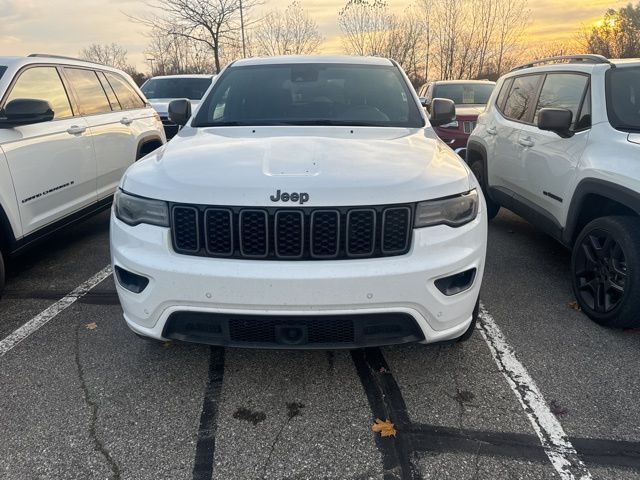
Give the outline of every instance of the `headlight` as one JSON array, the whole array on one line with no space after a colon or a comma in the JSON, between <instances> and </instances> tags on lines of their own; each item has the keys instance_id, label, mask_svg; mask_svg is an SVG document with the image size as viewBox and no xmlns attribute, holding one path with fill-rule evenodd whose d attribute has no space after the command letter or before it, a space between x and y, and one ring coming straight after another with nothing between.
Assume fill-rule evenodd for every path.
<instances>
[{"instance_id":1,"label":"headlight","mask_svg":"<svg viewBox=\"0 0 640 480\"><path fill-rule=\"evenodd\" d=\"M421 202L417 204L415 219L415 227L418 228L443 224L453 227L459 227L471 221L476 218L478 211L478 204L479 200L477 191L475 189L470 192L453 197L437 200Z\"/></svg>"},{"instance_id":2,"label":"headlight","mask_svg":"<svg viewBox=\"0 0 640 480\"><path fill-rule=\"evenodd\" d=\"M162 201L143 198L130 195L120 190L117 190L114 199L114 208L116 217L120 220L129 225L134 226L143 223L153 225L169 227L169 211L167 203Z\"/></svg>"}]
</instances>

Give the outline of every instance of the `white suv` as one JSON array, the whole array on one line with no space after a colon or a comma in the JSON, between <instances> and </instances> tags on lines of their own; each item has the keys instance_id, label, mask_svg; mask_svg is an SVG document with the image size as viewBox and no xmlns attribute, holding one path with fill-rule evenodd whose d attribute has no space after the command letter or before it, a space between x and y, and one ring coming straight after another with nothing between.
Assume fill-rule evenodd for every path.
<instances>
[{"instance_id":1,"label":"white suv","mask_svg":"<svg viewBox=\"0 0 640 480\"><path fill-rule=\"evenodd\" d=\"M188 100L175 100L169 107L170 118L184 127L170 143L126 171L114 204L111 228L111 249L117 289L127 324L137 334L158 339L175 339L219 345L272 348L351 348L372 345L466 339L473 331L485 259L487 227L486 208L478 184L463 160L436 137L407 78L395 62L382 58L292 56L238 60L223 71L192 117ZM434 99L431 123L450 123L456 114L451 100Z\"/></svg>"},{"instance_id":2,"label":"white suv","mask_svg":"<svg viewBox=\"0 0 640 480\"><path fill-rule=\"evenodd\" d=\"M149 101L151 105L159 114L165 128L165 133L168 139L172 138L178 131L178 125L170 121L168 117L168 105L172 100L185 98L190 100L193 110L197 106L215 78L215 75L192 74L157 76L149 79L141 86L141 90Z\"/></svg>"},{"instance_id":3,"label":"white suv","mask_svg":"<svg viewBox=\"0 0 640 480\"><path fill-rule=\"evenodd\" d=\"M123 173L133 162L165 143L165 137L160 119L128 75L116 69L62 57L32 55L28 57L0 57L0 292L4 283L4 259L19 251L57 229L74 221L108 207Z\"/></svg>"},{"instance_id":4,"label":"white suv","mask_svg":"<svg viewBox=\"0 0 640 480\"><path fill-rule=\"evenodd\" d=\"M640 60L610 60L594 54L545 59L519 67L500 79L485 112L481 115L468 143L467 162L485 191L490 219L502 205L520 215L572 249L572 282L577 301L584 312L597 323L613 327L640 327Z\"/></svg>"}]
</instances>

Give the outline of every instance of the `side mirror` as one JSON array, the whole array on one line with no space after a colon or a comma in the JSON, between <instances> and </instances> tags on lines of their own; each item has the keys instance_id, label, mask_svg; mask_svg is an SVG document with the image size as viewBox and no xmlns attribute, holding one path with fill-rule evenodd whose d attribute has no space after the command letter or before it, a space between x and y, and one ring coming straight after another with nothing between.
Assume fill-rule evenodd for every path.
<instances>
[{"instance_id":1,"label":"side mirror","mask_svg":"<svg viewBox=\"0 0 640 480\"><path fill-rule=\"evenodd\" d=\"M168 108L168 116L171 121L180 126L185 126L192 114L190 101L187 99L178 99L170 102Z\"/></svg>"},{"instance_id":2,"label":"side mirror","mask_svg":"<svg viewBox=\"0 0 640 480\"><path fill-rule=\"evenodd\" d=\"M455 104L451 99L435 98L431 102L430 122L432 126L436 126L445 125L452 122L456 119L456 111Z\"/></svg>"},{"instance_id":3,"label":"side mirror","mask_svg":"<svg viewBox=\"0 0 640 480\"><path fill-rule=\"evenodd\" d=\"M573 134L570 129L571 127L573 114L570 110L557 108L542 108L538 114L538 127L540 130L551 131L557 134L561 137L566 138L571 137Z\"/></svg>"},{"instance_id":4,"label":"side mirror","mask_svg":"<svg viewBox=\"0 0 640 480\"><path fill-rule=\"evenodd\" d=\"M33 99L16 99L7 103L2 111L0 111L0 126L6 126L10 127L40 123L50 121L54 118L54 113L48 101Z\"/></svg>"},{"instance_id":5,"label":"side mirror","mask_svg":"<svg viewBox=\"0 0 640 480\"><path fill-rule=\"evenodd\" d=\"M419 97L420 102L421 104L427 111L428 113L430 110L431 100L427 97Z\"/></svg>"}]
</instances>

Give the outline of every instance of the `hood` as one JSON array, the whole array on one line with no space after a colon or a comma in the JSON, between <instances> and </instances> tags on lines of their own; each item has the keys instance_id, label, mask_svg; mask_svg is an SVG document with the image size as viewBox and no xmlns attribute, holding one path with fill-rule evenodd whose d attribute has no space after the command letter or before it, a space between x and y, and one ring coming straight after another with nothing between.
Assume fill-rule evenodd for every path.
<instances>
[{"instance_id":1,"label":"hood","mask_svg":"<svg viewBox=\"0 0 640 480\"><path fill-rule=\"evenodd\" d=\"M168 116L168 106L171 101L176 99L148 99L149 103L160 116ZM193 111L197 107L201 100L190 100L191 105Z\"/></svg>"},{"instance_id":2,"label":"hood","mask_svg":"<svg viewBox=\"0 0 640 480\"><path fill-rule=\"evenodd\" d=\"M269 198L280 193L307 193L308 199L304 206L341 206L404 203L443 197L468 191L470 187L469 172L461 159L439 140L432 138L427 129L360 127L282 127L249 127L185 128L165 146L128 169L122 184L124 190L140 196L178 202L214 205L245 206L292 206L291 202L274 202Z\"/></svg>"},{"instance_id":3,"label":"hood","mask_svg":"<svg viewBox=\"0 0 640 480\"><path fill-rule=\"evenodd\" d=\"M469 116L476 117L485 110L486 106L484 105L456 105L456 116Z\"/></svg>"}]
</instances>

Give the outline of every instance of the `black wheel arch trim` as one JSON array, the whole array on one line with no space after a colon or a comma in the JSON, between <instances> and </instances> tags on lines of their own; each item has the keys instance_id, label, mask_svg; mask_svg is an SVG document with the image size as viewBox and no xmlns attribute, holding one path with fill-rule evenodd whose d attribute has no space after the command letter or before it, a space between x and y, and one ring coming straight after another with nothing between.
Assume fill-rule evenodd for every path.
<instances>
[{"instance_id":1,"label":"black wheel arch trim","mask_svg":"<svg viewBox=\"0 0 640 480\"><path fill-rule=\"evenodd\" d=\"M562 238L562 242L571 246L580 232L576 231L581 210L583 203L588 195L593 194L608 198L632 210L640 216L640 193L615 183L604 180L592 178L588 178L580 181L575 190L568 211L566 226L563 232Z\"/></svg>"},{"instance_id":2,"label":"black wheel arch trim","mask_svg":"<svg viewBox=\"0 0 640 480\"><path fill-rule=\"evenodd\" d=\"M136 158L135 156L136 161L140 159L142 150L144 147L146 145L153 142L159 142L160 146L165 145L161 137L157 135L153 134L152 135L148 135L144 137L139 140L136 153Z\"/></svg>"},{"instance_id":3,"label":"black wheel arch trim","mask_svg":"<svg viewBox=\"0 0 640 480\"><path fill-rule=\"evenodd\" d=\"M11 252L15 248L16 242L16 238L12 227L7 215L6 214L4 208L0 204L0 251L7 253Z\"/></svg>"},{"instance_id":4,"label":"black wheel arch trim","mask_svg":"<svg viewBox=\"0 0 640 480\"><path fill-rule=\"evenodd\" d=\"M469 167L470 166L469 159L469 153L472 151L478 154L482 157L482 161L483 173L486 185L484 187L486 191L485 194L489 196L491 200L497 203L501 203L492 195L490 187L488 183L488 164L487 159L488 157L486 149L482 144L476 141L471 140L467 144L465 155L465 161Z\"/></svg>"}]
</instances>

